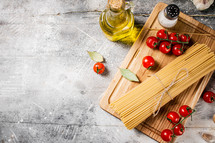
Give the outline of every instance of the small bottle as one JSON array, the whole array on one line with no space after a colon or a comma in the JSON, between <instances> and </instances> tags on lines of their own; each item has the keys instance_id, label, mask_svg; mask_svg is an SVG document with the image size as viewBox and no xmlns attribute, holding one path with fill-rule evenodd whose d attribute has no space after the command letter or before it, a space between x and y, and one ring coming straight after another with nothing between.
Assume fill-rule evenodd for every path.
<instances>
[{"instance_id":1,"label":"small bottle","mask_svg":"<svg viewBox=\"0 0 215 143\"><path fill-rule=\"evenodd\" d=\"M130 8L126 8L126 6L130 3L125 3L125 1L123 0L108 0L108 5L106 9L101 13L99 23L100 21L100 26L105 35L108 39L112 41L116 41L131 35L134 25L134 17L132 13Z\"/></svg>"},{"instance_id":2,"label":"small bottle","mask_svg":"<svg viewBox=\"0 0 215 143\"><path fill-rule=\"evenodd\" d=\"M179 17L180 10L178 6L173 4L169 4L171 5L168 5L165 9L160 12L158 16L158 20L161 25L166 28L171 28L175 26L178 20L178 15Z\"/></svg>"}]
</instances>

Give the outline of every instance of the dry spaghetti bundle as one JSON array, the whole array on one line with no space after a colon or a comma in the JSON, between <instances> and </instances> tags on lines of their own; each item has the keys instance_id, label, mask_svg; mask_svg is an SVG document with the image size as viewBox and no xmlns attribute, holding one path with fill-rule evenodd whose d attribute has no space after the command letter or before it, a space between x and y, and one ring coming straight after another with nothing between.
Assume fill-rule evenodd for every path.
<instances>
[{"instance_id":1,"label":"dry spaghetti bundle","mask_svg":"<svg viewBox=\"0 0 215 143\"><path fill-rule=\"evenodd\" d=\"M174 60L155 74L127 93L122 97L115 101L110 105L115 111L115 112L119 114L123 122L128 129L132 129L142 122L152 114L156 115L159 109L179 94L201 78L215 69L215 57L214 53L210 51L210 48L203 44L195 44L187 50L184 54Z\"/></svg>"}]
</instances>

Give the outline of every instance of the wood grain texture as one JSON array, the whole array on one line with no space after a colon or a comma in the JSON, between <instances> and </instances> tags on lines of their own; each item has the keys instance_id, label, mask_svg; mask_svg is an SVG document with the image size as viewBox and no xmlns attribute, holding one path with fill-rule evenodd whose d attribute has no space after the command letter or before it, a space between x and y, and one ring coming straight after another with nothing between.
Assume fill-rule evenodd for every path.
<instances>
[{"instance_id":1,"label":"wood grain texture","mask_svg":"<svg viewBox=\"0 0 215 143\"><path fill-rule=\"evenodd\" d=\"M158 29L162 28L158 22L157 17L159 11L165 8L166 4L162 3L158 3L142 29L137 40L133 45L130 50L123 62L120 68L127 68L136 73L140 80L140 81L144 81L147 77L154 73L158 71L170 62L176 58L174 55L165 55L157 50L151 49L146 47L145 41L147 37L151 36L156 34L156 31L151 31L147 28L153 28ZM170 128L171 124L166 120L165 116L170 110L177 111L181 105L185 104L191 106L193 109L207 84L212 74L210 73L199 81L194 84L162 108L158 115L154 118L151 116L136 128L147 135L156 140L162 142L160 135L161 131L166 128ZM190 17L180 12L179 20L176 26L170 30L182 32L186 32L201 33L211 34L211 36L193 35L191 33L192 42L204 43L211 47L212 51L215 51L215 31ZM132 89L138 85L138 83L134 83L127 80L122 77L119 71L118 71L109 86L103 98L101 99L100 104L101 108L113 115L119 118L119 117L109 106L109 104L116 100L128 91ZM141 63L142 59L145 55L149 55L154 57L155 61L159 62L158 66L153 70L150 71L143 68Z\"/></svg>"}]
</instances>

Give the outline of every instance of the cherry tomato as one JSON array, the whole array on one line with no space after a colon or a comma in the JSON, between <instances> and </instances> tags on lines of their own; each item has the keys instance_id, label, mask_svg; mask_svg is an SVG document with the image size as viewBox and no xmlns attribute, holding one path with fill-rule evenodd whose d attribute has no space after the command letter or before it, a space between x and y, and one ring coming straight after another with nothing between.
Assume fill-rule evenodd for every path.
<instances>
[{"instance_id":1,"label":"cherry tomato","mask_svg":"<svg viewBox=\"0 0 215 143\"><path fill-rule=\"evenodd\" d=\"M159 41L156 37L152 36L151 36L147 38L146 43L148 47L153 48L157 47L159 43Z\"/></svg>"},{"instance_id":2,"label":"cherry tomato","mask_svg":"<svg viewBox=\"0 0 215 143\"><path fill-rule=\"evenodd\" d=\"M215 94L213 92L209 91L208 91L204 93L203 96L204 101L208 103L213 103L215 99Z\"/></svg>"},{"instance_id":3,"label":"cherry tomato","mask_svg":"<svg viewBox=\"0 0 215 143\"><path fill-rule=\"evenodd\" d=\"M163 40L168 39L168 32L164 29L162 29L157 32L157 37L162 39Z\"/></svg>"},{"instance_id":4,"label":"cherry tomato","mask_svg":"<svg viewBox=\"0 0 215 143\"><path fill-rule=\"evenodd\" d=\"M188 44L190 40L190 36L187 34L183 34L181 35L180 36L180 41L183 42L188 42Z\"/></svg>"},{"instance_id":5,"label":"cherry tomato","mask_svg":"<svg viewBox=\"0 0 215 143\"><path fill-rule=\"evenodd\" d=\"M174 134L178 136L182 135L184 133L185 129L183 125L181 124L179 124L176 126L175 127L173 130ZM174 128L174 125L173 126Z\"/></svg>"},{"instance_id":6,"label":"cherry tomato","mask_svg":"<svg viewBox=\"0 0 215 143\"><path fill-rule=\"evenodd\" d=\"M179 34L177 33L171 33L169 36L169 40L175 41L179 41ZM179 42L172 42L172 44L177 44Z\"/></svg>"},{"instance_id":7,"label":"cherry tomato","mask_svg":"<svg viewBox=\"0 0 215 143\"><path fill-rule=\"evenodd\" d=\"M179 110L180 115L184 117L185 117L192 113L192 109L188 106L186 105L182 105Z\"/></svg>"},{"instance_id":8,"label":"cherry tomato","mask_svg":"<svg viewBox=\"0 0 215 143\"><path fill-rule=\"evenodd\" d=\"M174 124L177 124L180 120L180 116L178 115L179 114L173 111L172 111L168 113L167 116L167 120Z\"/></svg>"},{"instance_id":9,"label":"cherry tomato","mask_svg":"<svg viewBox=\"0 0 215 143\"><path fill-rule=\"evenodd\" d=\"M173 46L172 49L172 53L177 56L179 56L183 54L184 53L184 49L182 45L181 44L177 44Z\"/></svg>"},{"instance_id":10,"label":"cherry tomato","mask_svg":"<svg viewBox=\"0 0 215 143\"><path fill-rule=\"evenodd\" d=\"M147 56L143 58L142 63L145 68L149 69L154 66L155 62L153 58L154 57L148 56Z\"/></svg>"},{"instance_id":11,"label":"cherry tomato","mask_svg":"<svg viewBox=\"0 0 215 143\"><path fill-rule=\"evenodd\" d=\"M164 129L161 133L161 137L163 140L168 142L172 140L173 132L169 129Z\"/></svg>"},{"instance_id":12,"label":"cherry tomato","mask_svg":"<svg viewBox=\"0 0 215 143\"><path fill-rule=\"evenodd\" d=\"M104 72L105 68L105 66L101 63L99 62L95 64L93 68L94 71L98 74L102 74Z\"/></svg>"},{"instance_id":13,"label":"cherry tomato","mask_svg":"<svg viewBox=\"0 0 215 143\"><path fill-rule=\"evenodd\" d=\"M159 50L163 53L165 53L165 54L170 52L171 50L171 43L167 41L163 41L165 42L161 42L159 46Z\"/></svg>"}]
</instances>

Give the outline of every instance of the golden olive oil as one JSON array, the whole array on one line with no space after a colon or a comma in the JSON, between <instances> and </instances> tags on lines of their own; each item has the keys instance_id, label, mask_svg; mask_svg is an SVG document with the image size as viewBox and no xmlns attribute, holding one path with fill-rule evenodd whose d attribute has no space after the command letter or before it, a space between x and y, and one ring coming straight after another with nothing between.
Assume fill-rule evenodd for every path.
<instances>
[{"instance_id":1,"label":"golden olive oil","mask_svg":"<svg viewBox=\"0 0 215 143\"><path fill-rule=\"evenodd\" d=\"M108 39L112 41L116 41L131 35L134 25L134 17L130 9L125 10L125 4L124 0L109 0L109 3L108 8L103 11L100 16L100 26L105 35Z\"/></svg>"}]
</instances>

